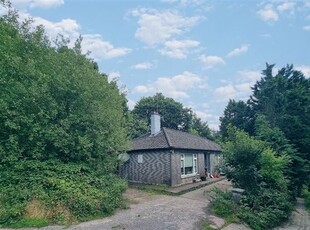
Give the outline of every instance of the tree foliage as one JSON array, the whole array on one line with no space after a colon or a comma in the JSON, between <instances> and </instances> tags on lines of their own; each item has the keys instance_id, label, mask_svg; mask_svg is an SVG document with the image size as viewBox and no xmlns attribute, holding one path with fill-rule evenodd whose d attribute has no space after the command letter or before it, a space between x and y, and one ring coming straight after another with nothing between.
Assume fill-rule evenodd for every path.
<instances>
[{"instance_id":1,"label":"tree foliage","mask_svg":"<svg viewBox=\"0 0 310 230\"><path fill-rule=\"evenodd\" d=\"M284 137L294 150L291 154L293 159L297 176L301 180L297 185L299 192L303 183L310 183L310 170L310 115L309 111L310 105L310 79L307 79L300 71L294 70L292 64L280 69L274 77L272 73L275 65L268 65L267 63L266 69L262 72L263 76L261 80L256 83L253 88L253 94L249 102L254 113L257 115L261 114L265 116L271 127L280 130L283 134ZM283 146L287 146L287 143L282 143Z\"/></svg>"},{"instance_id":2,"label":"tree foliage","mask_svg":"<svg viewBox=\"0 0 310 230\"><path fill-rule=\"evenodd\" d=\"M285 155L289 157L290 159L288 166L285 169L286 176L289 180L289 189L294 197L300 192L307 175L307 172L304 167L305 161L290 142L285 136L283 132L277 127L272 128L264 115L257 115L255 122L255 137L267 143L269 147L273 149L277 156L281 156Z\"/></svg>"},{"instance_id":3,"label":"tree foliage","mask_svg":"<svg viewBox=\"0 0 310 230\"><path fill-rule=\"evenodd\" d=\"M267 143L250 136L245 132L229 125L228 132L228 140L224 145L224 152L227 166L228 166L227 176L232 180L235 185L245 190L238 215L242 220L250 225L254 229L269 229L278 225L289 216L292 206L290 200L290 195L287 181L285 177L285 170L289 162L289 158L284 154L279 156L271 149Z\"/></svg>"},{"instance_id":4,"label":"tree foliage","mask_svg":"<svg viewBox=\"0 0 310 230\"><path fill-rule=\"evenodd\" d=\"M291 210L291 200L299 194L303 186L310 184L310 155L309 151L310 147L310 115L309 111L310 105L310 81L301 72L294 70L292 65L288 65L278 71L274 77L273 72L274 65L267 65L262 74L262 78L252 87L253 93L247 103L241 102L229 101L221 121L221 129L222 137L227 139L224 148L228 169L228 177L238 186L246 190L239 213L239 217L254 229L268 229L278 225L287 218Z\"/></svg>"},{"instance_id":5,"label":"tree foliage","mask_svg":"<svg viewBox=\"0 0 310 230\"><path fill-rule=\"evenodd\" d=\"M148 97L144 97L138 101L132 112L133 121L132 122L132 128L133 138L149 132L150 128L150 118L152 113L157 112L161 115L161 123L162 127L170 128L192 133L198 135L205 137L211 138L211 132L206 122L204 122L194 114L192 110L183 106L180 102L178 102L171 98L166 97L161 93L157 93L156 95Z\"/></svg>"},{"instance_id":6,"label":"tree foliage","mask_svg":"<svg viewBox=\"0 0 310 230\"><path fill-rule=\"evenodd\" d=\"M196 135L207 138L213 140L214 140L214 137L209 127L207 122L201 120L201 118L197 117L198 116L194 113L193 112L192 117L190 124L189 132Z\"/></svg>"},{"instance_id":7,"label":"tree foliage","mask_svg":"<svg viewBox=\"0 0 310 230\"><path fill-rule=\"evenodd\" d=\"M227 126L231 124L262 140L268 142L270 146L276 153L283 152L290 156L291 160L290 168L287 173L290 175L291 183L290 187L295 193L301 191L302 184L310 184L310 155L309 151L310 147L310 114L309 110L310 106L310 79L306 78L300 71L294 70L293 65L289 65L277 71L275 75L273 73L274 65L266 64L266 69L262 71L262 78L252 87L253 93L247 103L241 101L237 102L230 100L224 112L224 114L220 119L221 123L220 128L223 140L227 137Z\"/></svg>"},{"instance_id":8,"label":"tree foliage","mask_svg":"<svg viewBox=\"0 0 310 230\"><path fill-rule=\"evenodd\" d=\"M224 111L224 115L220 118L220 132L222 136L222 140L223 139L227 138L228 134L227 130L229 125L232 125L251 134L252 132L253 134L253 122L254 120L252 111L248 104L242 101L236 101L232 99L230 99Z\"/></svg>"},{"instance_id":9,"label":"tree foliage","mask_svg":"<svg viewBox=\"0 0 310 230\"><path fill-rule=\"evenodd\" d=\"M87 216L86 212L93 213L92 209L97 209L96 213L108 213L118 205L111 200L119 198L124 185L117 187L118 180L110 175L115 169L118 163L118 154L124 152L128 147L126 124L126 115L125 98L120 93L115 83L109 83L106 76L100 73L94 62L86 58L80 51L81 38L77 40L74 49L69 48L67 42L60 38L53 46L47 38L43 27L33 27L30 19L19 23L18 14L10 9L8 14L0 18L0 159L0 183L2 187L0 193L0 204L8 209L0 209L0 225L11 223L24 216L25 206L35 198L42 199L43 203L54 199L64 207L69 200L74 204L82 206L68 206L70 212L78 219L82 219ZM110 198L112 203L111 209L106 210ZM66 196L62 189L71 189ZM107 193L108 189L115 189L115 193ZM84 185L89 191L81 190ZM67 164L68 169L61 170ZM87 209L82 208L83 205L87 205ZM111 180L109 186L106 180ZM17 208L11 210L8 206ZM104 197L105 202L99 200ZM77 189L72 188L73 184Z\"/></svg>"}]
</instances>

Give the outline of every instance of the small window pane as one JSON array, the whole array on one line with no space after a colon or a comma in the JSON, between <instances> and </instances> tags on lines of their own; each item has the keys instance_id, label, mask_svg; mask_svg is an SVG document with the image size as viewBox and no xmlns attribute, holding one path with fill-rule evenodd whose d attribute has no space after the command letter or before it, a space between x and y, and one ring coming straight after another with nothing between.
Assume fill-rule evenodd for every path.
<instances>
[{"instance_id":1,"label":"small window pane","mask_svg":"<svg viewBox=\"0 0 310 230\"><path fill-rule=\"evenodd\" d=\"M143 163L143 156L144 155L140 154L138 156L138 163Z\"/></svg>"}]
</instances>

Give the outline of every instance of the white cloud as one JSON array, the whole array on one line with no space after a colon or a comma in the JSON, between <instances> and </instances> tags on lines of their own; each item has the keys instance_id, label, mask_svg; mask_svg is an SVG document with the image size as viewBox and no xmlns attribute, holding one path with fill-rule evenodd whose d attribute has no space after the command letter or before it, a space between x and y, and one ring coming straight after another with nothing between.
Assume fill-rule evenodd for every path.
<instances>
[{"instance_id":1,"label":"white cloud","mask_svg":"<svg viewBox=\"0 0 310 230\"><path fill-rule=\"evenodd\" d=\"M142 62L144 63L139 63L132 66L130 67L133 69L142 70L151 69L153 66L153 64L149 62Z\"/></svg>"},{"instance_id":2,"label":"white cloud","mask_svg":"<svg viewBox=\"0 0 310 230\"><path fill-rule=\"evenodd\" d=\"M109 82L114 81L118 81L120 78L120 72L116 71L117 72L112 72L108 74L108 80Z\"/></svg>"},{"instance_id":3,"label":"white cloud","mask_svg":"<svg viewBox=\"0 0 310 230\"><path fill-rule=\"evenodd\" d=\"M136 102L132 101L134 100L128 99L127 104L128 107L131 111L133 109L136 104Z\"/></svg>"},{"instance_id":4,"label":"white cloud","mask_svg":"<svg viewBox=\"0 0 310 230\"><path fill-rule=\"evenodd\" d=\"M258 71L240 70L242 71L238 71L239 75L241 76L240 80L243 82L245 81L249 81L249 82L254 84L254 83L262 77L260 72Z\"/></svg>"},{"instance_id":5,"label":"white cloud","mask_svg":"<svg viewBox=\"0 0 310 230\"><path fill-rule=\"evenodd\" d=\"M251 88L256 82L258 80L262 77L259 71L249 70L240 70L242 71L238 71L238 76L236 77L234 82L223 82L227 84L226 85L216 88L213 93L218 102L223 102L228 101L228 99L244 100L248 99L252 92Z\"/></svg>"},{"instance_id":6,"label":"white cloud","mask_svg":"<svg viewBox=\"0 0 310 230\"><path fill-rule=\"evenodd\" d=\"M202 81L202 79L197 75L193 73L186 71L182 72L184 73L171 77L172 78L166 77L161 77L159 78L155 81L147 85L141 85L137 86L133 89L133 93L149 94L158 92L162 92L164 94L169 97L176 98L186 98L190 96L185 92L192 88L198 86Z\"/></svg>"},{"instance_id":7,"label":"white cloud","mask_svg":"<svg viewBox=\"0 0 310 230\"><path fill-rule=\"evenodd\" d=\"M56 39L59 34L63 35L65 39L69 39L74 42L79 36L79 32L80 26L77 21L69 18L56 22L53 22L40 17L33 17L28 13L25 11L19 11L19 20L20 22L26 19L32 18L33 20L33 27L41 25L44 26L45 31L48 37L53 41ZM4 13L6 12L6 8L2 9Z\"/></svg>"},{"instance_id":8,"label":"white cloud","mask_svg":"<svg viewBox=\"0 0 310 230\"><path fill-rule=\"evenodd\" d=\"M194 111L198 118L202 119L203 121L207 121L206 120L208 116L209 115L205 112L201 111Z\"/></svg>"},{"instance_id":9,"label":"white cloud","mask_svg":"<svg viewBox=\"0 0 310 230\"><path fill-rule=\"evenodd\" d=\"M56 7L64 4L64 0L11 0L12 4L15 6L19 8L47 8Z\"/></svg>"},{"instance_id":10,"label":"white cloud","mask_svg":"<svg viewBox=\"0 0 310 230\"><path fill-rule=\"evenodd\" d=\"M277 6L277 9L281 12L287 11L291 11L294 10L295 4L297 3L293 2L285 2L281 3L281 4Z\"/></svg>"},{"instance_id":11,"label":"white cloud","mask_svg":"<svg viewBox=\"0 0 310 230\"><path fill-rule=\"evenodd\" d=\"M40 17L34 17L34 25L43 25L48 36L53 40L55 40L59 34L61 34L66 38L70 39L72 41L76 40L78 38L79 34L80 25L75 20L71 19L64 19L58 22L52 22L47 20Z\"/></svg>"},{"instance_id":12,"label":"white cloud","mask_svg":"<svg viewBox=\"0 0 310 230\"><path fill-rule=\"evenodd\" d=\"M139 17L138 23L139 27L135 33L135 37L141 41L149 45L153 45L157 44L162 43L172 38L177 35L181 35L188 30L193 26L202 18L197 16L195 17L185 17L181 16L178 12L169 10L157 11L159 10L141 8L141 9L132 10L131 14L134 16Z\"/></svg>"},{"instance_id":13,"label":"white cloud","mask_svg":"<svg viewBox=\"0 0 310 230\"><path fill-rule=\"evenodd\" d=\"M310 31L310 25L306 25L308 26L304 26L303 29L307 31Z\"/></svg>"},{"instance_id":14,"label":"white cloud","mask_svg":"<svg viewBox=\"0 0 310 230\"><path fill-rule=\"evenodd\" d=\"M238 56L247 52L249 48L249 45L247 44L243 44L245 45L240 46L242 47L236 48L227 54L227 57L230 57L228 58Z\"/></svg>"},{"instance_id":15,"label":"white cloud","mask_svg":"<svg viewBox=\"0 0 310 230\"><path fill-rule=\"evenodd\" d=\"M225 64L225 62L221 57L217 56L211 56L201 55L200 58L199 58L202 63L204 63L205 67L209 69L210 68L212 68L216 66L217 65L221 64Z\"/></svg>"},{"instance_id":16,"label":"white cloud","mask_svg":"<svg viewBox=\"0 0 310 230\"><path fill-rule=\"evenodd\" d=\"M133 89L134 94L135 93L139 93L144 94L152 91L147 87L143 85L139 85L137 86Z\"/></svg>"},{"instance_id":17,"label":"white cloud","mask_svg":"<svg viewBox=\"0 0 310 230\"><path fill-rule=\"evenodd\" d=\"M302 72L305 76L305 77L310 78L310 66L307 66L303 65L301 66L297 66L296 69Z\"/></svg>"},{"instance_id":18,"label":"white cloud","mask_svg":"<svg viewBox=\"0 0 310 230\"><path fill-rule=\"evenodd\" d=\"M110 59L118 57L124 56L131 52L131 49L124 47L115 47L109 42L102 39L101 35L97 34L85 34L87 35L83 35L82 47L82 51L86 54L89 50L91 52L90 56L96 60L101 59Z\"/></svg>"},{"instance_id":19,"label":"white cloud","mask_svg":"<svg viewBox=\"0 0 310 230\"><path fill-rule=\"evenodd\" d=\"M82 52L86 54L86 53L90 52L90 57L96 60L105 59L109 59L119 57L126 55L131 52L131 49L124 47L115 47L109 42L102 39L101 35L97 34L86 34L81 36L83 37L82 44ZM73 46L75 41L80 35L80 26L77 21L69 18L62 20L58 22L53 22L40 17L32 17L34 26L38 26L40 25L44 26L45 31L47 35L51 41L55 41L60 34L66 39L70 41L69 46ZM19 11L20 20L23 20L27 18L31 18L30 14L23 11Z\"/></svg>"},{"instance_id":20,"label":"white cloud","mask_svg":"<svg viewBox=\"0 0 310 230\"><path fill-rule=\"evenodd\" d=\"M279 17L277 13L273 8L272 4L267 4L265 7L257 12L261 19L268 22L268 21L272 22L270 21L277 21Z\"/></svg>"},{"instance_id":21,"label":"white cloud","mask_svg":"<svg viewBox=\"0 0 310 230\"><path fill-rule=\"evenodd\" d=\"M232 84L228 84L228 85L216 88L215 87L214 94L215 98L217 98L217 101L225 101L231 98L235 98L238 94L237 90L236 89Z\"/></svg>"},{"instance_id":22,"label":"white cloud","mask_svg":"<svg viewBox=\"0 0 310 230\"><path fill-rule=\"evenodd\" d=\"M198 41L192 40L173 40L165 42L165 46L164 48L160 50L160 52L162 55L177 59L182 59L186 58L189 52L189 49L199 46L200 43Z\"/></svg>"},{"instance_id":23,"label":"white cloud","mask_svg":"<svg viewBox=\"0 0 310 230\"><path fill-rule=\"evenodd\" d=\"M239 91L239 93L237 94L241 95L248 94L249 91L251 91L251 87L254 85L250 83L242 83L240 84L235 85L235 89Z\"/></svg>"}]
</instances>

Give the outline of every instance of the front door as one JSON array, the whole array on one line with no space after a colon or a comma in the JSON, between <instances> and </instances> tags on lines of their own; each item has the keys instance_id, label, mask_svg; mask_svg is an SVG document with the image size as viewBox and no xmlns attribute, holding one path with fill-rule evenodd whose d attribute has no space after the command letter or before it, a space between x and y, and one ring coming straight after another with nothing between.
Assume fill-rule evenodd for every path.
<instances>
[{"instance_id":1,"label":"front door","mask_svg":"<svg viewBox=\"0 0 310 230\"><path fill-rule=\"evenodd\" d=\"M211 170L210 167L211 166L210 161L210 154L208 153L203 154L205 155L205 168L206 176L208 176L211 171L209 170Z\"/></svg>"}]
</instances>

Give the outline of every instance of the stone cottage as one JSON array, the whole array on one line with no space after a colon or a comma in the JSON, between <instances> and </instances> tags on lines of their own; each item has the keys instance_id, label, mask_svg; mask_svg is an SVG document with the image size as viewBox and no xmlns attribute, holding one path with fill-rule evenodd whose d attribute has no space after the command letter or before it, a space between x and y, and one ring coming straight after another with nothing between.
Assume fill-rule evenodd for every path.
<instances>
[{"instance_id":1,"label":"stone cottage","mask_svg":"<svg viewBox=\"0 0 310 230\"><path fill-rule=\"evenodd\" d=\"M160 118L159 114L155 113L151 115L151 133L138 137L132 141L132 148L127 154L126 161L120 168L120 175L130 182L138 183L157 184L166 184L171 186L175 186L186 183L189 183L207 174L212 175L220 161L221 155L221 149L219 145L207 139L181 131L160 127Z\"/></svg>"}]
</instances>

